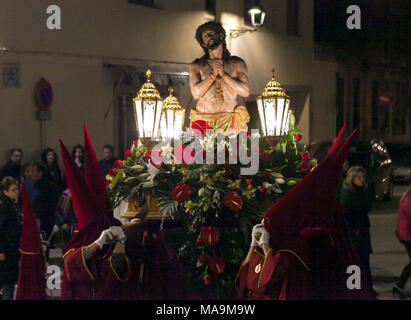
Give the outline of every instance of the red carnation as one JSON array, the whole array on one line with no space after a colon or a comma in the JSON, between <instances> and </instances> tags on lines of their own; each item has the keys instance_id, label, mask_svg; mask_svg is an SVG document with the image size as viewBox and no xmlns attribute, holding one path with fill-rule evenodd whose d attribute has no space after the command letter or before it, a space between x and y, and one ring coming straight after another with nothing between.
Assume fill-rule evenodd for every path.
<instances>
[{"instance_id":1,"label":"red carnation","mask_svg":"<svg viewBox=\"0 0 411 320\"><path fill-rule=\"evenodd\" d=\"M252 179L247 179L246 181L247 185L252 185L250 186L254 185L254 183Z\"/></svg>"},{"instance_id":2,"label":"red carnation","mask_svg":"<svg viewBox=\"0 0 411 320\"><path fill-rule=\"evenodd\" d=\"M223 204L231 210L234 211L238 211L242 209L243 201L239 194L238 193L234 191L230 191L224 196L223 200Z\"/></svg>"},{"instance_id":3,"label":"red carnation","mask_svg":"<svg viewBox=\"0 0 411 320\"><path fill-rule=\"evenodd\" d=\"M295 140L298 141L300 141L302 139L302 135L300 134L296 134L295 136Z\"/></svg>"},{"instance_id":4,"label":"red carnation","mask_svg":"<svg viewBox=\"0 0 411 320\"><path fill-rule=\"evenodd\" d=\"M185 165L194 163L195 159L195 153L191 148L181 144L179 144L175 149L175 153L174 151L175 156L180 162L181 163Z\"/></svg>"},{"instance_id":5,"label":"red carnation","mask_svg":"<svg viewBox=\"0 0 411 320\"><path fill-rule=\"evenodd\" d=\"M132 154L130 150L126 150L124 153L124 157L127 158L132 156Z\"/></svg>"},{"instance_id":6,"label":"red carnation","mask_svg":"<svg viewBox=\"0 0 411 320\"><path fill-rule=\"evenodd\" d=\"M205 277L204 275L203 282L204 280L204 285L209 285L211 283L211 279L210 276L206 275Z\"/></svg>"},{"instance_id":7,"label":"red carnation","mask_svg":"<svg viewBox=\"0 0 411 320\"><path fill-rule=\"evenodd\" d=\"M205 263L207 263L208 259L205 255L200 255L198 259L198 262L202 264Z\"/></svg>"},{"instance_id":8,"label":"red carnation","mask_svg":"<svg viewBox=\"0 0 411 320\"><path fill-rule=\"evenodd\" d=\"M215 274L220 274L224 272L225 268L225 263L224 259L220 256L215 256L217 257L210 257L208 260L208 266L211 272L212 272Z\"/></svg>"},{"instance_id":9,"label":"red carnation","mask_svg":"<svg viewBox=\"0 0 411 320\"><path fill-rule=\"evenodd\" d=\"M162 164L162 160L161 151L155 150L150 150L146 152L144 157L147 164L151 164L158 169L161 168Z\"/></svg>"},{"instance_id":10,"label":"red carnation","mask_svg":"<svg viewBox=\"0 0 411 320\"><path fill-rule=\"evenodd\" d=\"M310 159L310 155L309 152L304 152L302 155L302 159L305 160L306 160Z\"/></svg>"},{"instance_id":11,"label":"red carnation","mask_svg":"<svg viewBox=\"0 0 411 320\"><path fill-rule=\"evenodd\" d=\"M172 199L175 201L182 202L186 200L190 197L192 191L191 187L187 184L177 184L172 191Z\"/></svg>"},{"instance_id":12,"label":"red carnation","mask_svg":"<svg viewBox=\"0 0 411 320\"><path fill-rule=\"evenodd\" d=\"M113 177L117 175L117 169L115 168L111 168L113 169L110 169L108 173L109 173L109 175Z\"/></svg>"},{"instance_id":13,"label":"red carnation","mask_svg":"<svg viewBox=\"0 0 411 320\"><path fill-rule=\"evenodd\" d=\"M261 178L265 180L268 180L270 176L270 174L266 171L265 171L261 174Z\"/></svg>"},{"instance_id":14,"label":"red carnation","mask_svg":"<svg viewBox=\"0 0 411 320\"><path fill-rule=\"evenodd\" d=\"M268 154L265 150L263 153L260 153L259 157L261 160L268 161Z\"/></svg>"},{"instance_id":15,"label":"red carnation","mask_svg":"<svg viewBox=\"0 0 411 320\"><path fill-rule=\"evenodd\" d=\"M195 134L203 137L206 135L206 131L207 129L211 129L211 127L207 121L201 120L197 120L193 122L192 121L191 127Z\"/></svg>"},{"instance_id":16,"label":"red carnation","mask_svg":"<svg viewBox=\"0 0 411 320\"><path fill-rule=\"evenodd\" d=\"M138 144L138 140L134 140L133 142L134 146L136 146L137 148Z\"/></svg>"},{"instance_id":17,"label":"red carnation","mask_svg":"<svg viewBox=\"0 0 411 320\"><path fill-rule=\"evenodd\" d=\"M258 189L260 193L265 194L267 190L265 187L261 186L259 186Z\"/></svg>"},{"instance_id":18,"label":"red carnation","mask_svg":"<svg viewBox=\"0 0 411 320\"><path fill-rule=\"evenodd\" d=\"M201 242L205 245L211 247L217 244L219 240L220 236L220 233L218 229L210 226L207 226L202 229L200 236Z\"/></svg>"},{"instance_id":19,"label":"red carnation","mask_svg":"<svg viewBox=\"0 0 411 320\"><path fill-rule=\"evenodd\" d=\"M303 168L309 168L310 164L309 162L305 160L305 161L300 162L300 167Z\"/></svg>"},{"instance_id":20,"label":"red carnation","mask_svg":"<svg viewBox=\"0 0 411 320\"><path fill-rule=\"evenodd\" d=\"M105 186L106 188L109 187L110 183L111 185L111 180L106 180L105 182Z\"/></svg>"},{"instance_id":21,"label":"red carnation","mask_svg":"<svg viewBox=\"0 0 411 320\"><path fill-rule=\"evenodd\" d=\"M200 247L203 247L204 245L203 241L202 241L201 237L198 237L196 240L196 245Z\"/></svg>"},{"instance_id":22,"label":"red carnation","mask_svg":"<svg viewBox=\"0 0 411 320\"><path fill-rule=\"evenodd\" d=\"M119 169L122 167L122 161L120 160L116 160L114 163L116 168Z\"/></svg>"}]
</instances>

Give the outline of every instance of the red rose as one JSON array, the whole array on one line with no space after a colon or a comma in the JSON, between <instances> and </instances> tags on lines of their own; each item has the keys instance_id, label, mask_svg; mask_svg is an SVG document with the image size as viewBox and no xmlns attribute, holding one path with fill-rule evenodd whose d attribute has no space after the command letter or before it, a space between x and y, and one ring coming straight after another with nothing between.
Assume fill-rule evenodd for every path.
<instances>
[{"instance_id":1,"label":"red rose","mask_svg":"<svg viewBox=\"0 0 411 320\"><path fill-rule=\"evenodd\" d=\"M106 180L105 182L105 186L106 188L109 187L110 183L111 185L111 180Z\"/></svg>"},{"instance_id":2,"label":"red rose","mask_svg":"<svg viewBox=\"0 0 411 320\"><path fill-rule=\"evenodd\" d=\"M192 191L191 187L187 184L177 184L172 191L172 199L175 201L182 202L186 200L190 197Z\"/></svg>"},{"instance_id":3,"label":"red rose","mask_svg":"<svg viewBox=\"0 0 411 320\"><path fill-rule=\"evenodd\" d=\"M109 175L113 177L117 175L117 169L115 168L111 168L113 169L110 169L108 173L109 173Z\"/></svg>"},{"instance_id":4,"label":"red rose","mask_svg":"<svg viewBox=\"0 0 411 320\"><path fill-rule=\"evenodd\" d=\"M247 132L247 136L250 136L251 134L248 130Z\"/></svg>"},{"instance_id":5,"label":"red rose","mask_svg":"<svg viewBox=\"0 0 411 320\"><path fill-rule=\"evenodd\" d=\"M147 164L151 164L158 169L161 168L162 164L162 160L161 151L155 150L150 150L146 152L144 157Z\"/></svg>"},{"instance_id":6,"label":"red rose","mask_svg":"<svg viewBox=\"0 0 411 320\"><path fill-rule=\"evenodd\" d=\"M211 283L211 279L210 276L206 275L205 277L204 275L203 282L204 280L204 285L209 285Z\"/></svg>"},{"instance_id":7,"label":"red rose","mask_svg":"<svg viewBox=\"0 0 411 320\"><path fill-rule=\"evenodd\" d=\"M205 255L200 255L199 259L198 257L198 262L202 264L205 263L207 263L208 259Z\"/></svg>"},{"instance_id":8,"label":"red rose","mask_svg":"<svg viewBox=\"0 0 411 320\"><path fill-rule=\"evenodd\" d=\"M119 169L122 167L122 161L120 160L116 160L115 163L114 162L116 168Z\"/></svg>"},{"instance_id":9,"label":"red rose","mask_svg":"<svg viewBox=\"0 0 411 320\"><path fill-rule=\"evenodd\" d=\"M132 155L132 154L130 150L126 150L124 153L125 158L131 157Z\"/></svg>"},{"instance_id":10,"label":"red rose","mask_svg":"<svg viewBox=\"0 0 411 320\"><path fill-rule=\"evenodd\" d=\"M200 235L201 241L203 244L210 247L216 245L218 242L220 237L220 233L218 229L210 226L208 226L203 228Z\"/></svg>"},{"instance_id":11,"label":"red rose","mask_svg":"<svg viewBox=\"0 0 411 320\"><path fill-rule=\"evenodd\" d=\"M251 185L251 186L255 184L253 183L252 179L247 179L246 181L247 185Z\"/></svg>"},{"instance_id":12,"label":"red rose","mask_svg":"<svg viewBox=\"0 0 411 320\"><path fill-rule=\"evenodd\" d=\"M310 156L309 152L304 152L302 155L302 158L303 160L307 160L311 157Z\"/></svg>"},{"instance_id":13,"label":"red rose","mask_svg":"<svg viewBox=\"0 0 411 320\"><path fill-rule=\"evenodd\" d=\"M223 204L231 210L234 211L238 211L242 209L243 202L242 199L238 193L234 191L230 191L224 196L223 200Z\"/></svg>"},{"instance_id":14,"label":"red rose","mask_svg":"<svg viewBox=\"0 0 411 320\"><path fill-rule=\"evenodd\" d=\"M133 142L134 146L136 146L137 148L138 144L138 140L134 140Z\"/></svg>"},{"instance_id":15,"label":"red rose","mask_svg":"<svg viewBox=\"0 0 411 320\"><path fill-rule=\"evenodd\" d=\"M185 165L194 163L195 159L195 154L193 150L191 148L181 144L179 144L175 149L174 155L181 163Z\"/></svg>"},{"instance_id":16,"label":"red rose","mask_svg":"<svg viewBox=\"0 0 411 320\"><path fill-rule=\"evenodd\" d=\"M210 257L208 260L208 266L211 272L212 272L215 274L220 274L224 272L225 268L225 263L224 259L220 256L215 256L217 257Z\"/></svg>"},{"instance_id":17,"label":"red rose","mask_svg":"<svg viewBox=\"0 0 411 320\"><path fill-rule=\"evenodd\" d=\"M207 129L211 129L211 127L207 121L201 120L197 120L193 122L192 121L191 127L194 133L203 137L206 135L206 131Z\"/></svg>"},{"instance_id":18,"label":"red rose","mask_svg":"<svg viewBox=\"0 0 411 320\"><path fill-rule=\"evenodd\" d=\"M298 141L300 141L302 139L302 135L300 134L296 134L295 136L295 140Z\"/></svg>"},{"instance_id":19,"label":"red rose","mask_svg":"<svg viewBox=\"0 0 411 320\"><path fill-rule=\"evenodd\" d=\"M265 180L268 180L270 176L270 174L266 171L265 171L261 174L261 178Z\"/></svg>"}]
</instances>

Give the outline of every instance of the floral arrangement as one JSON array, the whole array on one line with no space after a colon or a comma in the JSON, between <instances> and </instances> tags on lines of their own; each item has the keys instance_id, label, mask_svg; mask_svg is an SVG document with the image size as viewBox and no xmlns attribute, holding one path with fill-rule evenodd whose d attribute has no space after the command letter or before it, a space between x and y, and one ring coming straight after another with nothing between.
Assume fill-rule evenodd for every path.
<instances>
[{"instance_id":1,"label":"floral arrangement","mask_svg":"<svg viewBox=\"0 0 411 320\"><path fill-rule=\"evenodd\" d=\"M251 227L261 220L265 211L316 165L316 160L297 142L301 140L298 127L290 125L290 129L273 150L268 147L264 139L258 139L258 145L251 145L252 138L259 138L248 133L246 151L249 156L254 148L259 152L259 163L257 175L240 175L240 164L231 164L228 160L223 164L192 163L178 156L179 154L190 155L193 159L196 154L187 143L175 146L173 155L173 148L167 145L158 150L149 150L138 141L134 142L130 149L125 152L123 161L118 161L107 177L107 183L111 200L114 208L123 200L139 199L149 193L158 200L163 217L169 215L181 224L182 232L172 241L187 273L190 297L199 298L235 298L234 281L240 265L249 246ZM215 127L216 123L212 126L201 120L192 123L191 129L206 149L211 146L216 150L224 149L226 155L237 157L236 150L230 147L228 135L223 141L217 139L218 133L206 135L207 130Z\"/></svg>"}]
</instances>

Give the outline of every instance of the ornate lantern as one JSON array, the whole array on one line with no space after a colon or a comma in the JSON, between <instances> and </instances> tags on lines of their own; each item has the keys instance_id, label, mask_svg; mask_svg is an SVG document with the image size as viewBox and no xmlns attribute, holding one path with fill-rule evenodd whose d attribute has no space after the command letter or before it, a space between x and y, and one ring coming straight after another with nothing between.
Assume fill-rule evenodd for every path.
<instances>
[{"instance_id":1,"label":"ornate lantern","mask_svg":"<svg viewBox=\"0 0 411 320\"><path fill-rule=\"evenodd\" d=\"M292 113L289 108L290 102L290 98L286 94L279 82L275 81L274 70L272 71L272 79L267 84L261 96L256 98L261 125L263 135L272 148L279 142L281 138L288 129L290 119L293 119Z\"/></svg>"},{"instance_id":2,"label":"ornate lantern","mask_svg":"<svg viewBox=\"0 0 411 320\"><path fill-rule=\"evenodd\" d=\"M170 86L169 91L170 92L169 96L164 99L163 109L160 122L161 132L161 136L164 138L173 139L177 139L181 134L183 128L185 117L185 109L183 109L179 103L178 99L173 95L173 90Z\"/></svg>"},{"instance_id":3,"label":"ornate lantern","mask_svg":"<svg viewBox=\"0 0 411 320\"><path fill-rule=\"evenodd\" d=\"M253 27L257 28L263 25L265 17L265 11L263 7L259 5L259 1L258 0L257 5L253 6L248 10L248 14L250 15L251 23Z\"/></svg>"},{"instance_id":4,"label":"ornate lantern","mask_svg":"<svg viewBox=\"0 0 411 320\"><path fill-rule=\"evenodd\" d=\"M159 126L162 109L163 101L159 93L153 83L150 82L151 71L147 70L146 74L147 78L147 82L142 85L137 95L133 100L134 104L134 114L139 138L143 144L148 145L154 140L159 139Z\"/></svg>"}]
</instances>

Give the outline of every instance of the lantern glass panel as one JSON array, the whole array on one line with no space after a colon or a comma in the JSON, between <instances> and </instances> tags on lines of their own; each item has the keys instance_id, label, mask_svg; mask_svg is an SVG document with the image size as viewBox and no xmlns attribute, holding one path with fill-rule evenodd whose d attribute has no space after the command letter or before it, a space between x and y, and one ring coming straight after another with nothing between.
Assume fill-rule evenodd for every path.
<instances>
[{"instance_id":1,"label":"lantern glass panel","mask_svg":"<svg viewBox=\"0 0 411 320\"><path fill-rule=\"evenodd\" d=\"M135 100L134 103L135 109L136 123L138 130L139 137L144 137L143 124L142 104L142 101L140 100Z\"/></svg>"},{"instance_id":2,"label":"lantern glass panel","mask_svg":"<svg viewBox=\"0 0 411 320\"><path fill-rule=\"evenodd\" d=\"M261 98L258 98L257 101L258 112L259 114L262 131L262 135L265 136L267 135L266 128L266 126L264 112L262 100Z\"/></svg>"},{"instance_id":3,"label":"lantern glass panel","mask_svg":"<svg viewBox=\"0 0 411 320\"><path fill-rule=\"evenodd\" d=\"M152 137L153 135L153 129L155 113L155 100L144 100L143 103L143 110L144 117L143 121L144 129L144 137Z\"/></svg>"},{"instance_id":4,"label":"lantern glass panel","mask_svg":"<svg viewBox=\"0 0 411 320\"><path fill-rule=\"evenodd\" d=\"M172 110L168 110L166 111L167 123L167 137L169 138L173 138L174 134L174 111Z\"/></svg>"},{"instance_id":5,"label":"lantern glass panel","mask_svg":"<svg viewBox=\"0 0 411 320\"><path fill-rule=\"evenodd\" d=\"M263 101L265 113L266 124L267 132L267 136L274 136L276 135L276 131L275 129L277 124L275 118L276 120L275 107L275 100L273 99L264 99Z\"/></svg>"},{"instance_id":6,"label":"lantern glass panel","mask_svg":"<svg viewBox=\"0 0 411 320\"><path fill-rule=\"evenodd\" d=\"M154 125L152 138L158 138L159 134L159 129L160 119L162 112L162 107L163 101L157 101L157 106L155 116L155 122L152 124Z\"/></svg>"},{"instance_id":7,"label":"lantern glass panel","mask_svg":"<svg viewBox=\"0 0 411 320\"><path fill-rule=\"evenodd\" d=\"M183 126L185 113L184 110L177 110L176 112L175 110L175 114L174 131L174 137L177 138L181 135L182 128Z\"/></svg>"},{"instance_id":8,"label":"lantern glass panel","mask_svg":"<svg viewBox=\"0 0 411 320\"><path fill-rule=\"evenodd\" d=\"M282 134L281 130L282 130L283 119L284 113L284 107L285 99L283 98L277 98L277 111L276 122L275 135L277 136Z\"/></svg>"}]
</instances>

